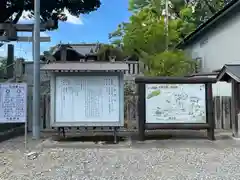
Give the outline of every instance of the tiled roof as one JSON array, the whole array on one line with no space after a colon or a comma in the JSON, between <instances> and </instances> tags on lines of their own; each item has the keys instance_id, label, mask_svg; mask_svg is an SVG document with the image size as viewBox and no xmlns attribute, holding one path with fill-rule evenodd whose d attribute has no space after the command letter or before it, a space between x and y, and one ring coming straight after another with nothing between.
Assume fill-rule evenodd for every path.
<instances>
[{"instance_id":1,"label":"tiled roof","mask_svg":"<svg viewBox=\"0 0 240 180\"><path fill-rule=\"evenodd\" d=\"M73 50L80 54L84 56L97 53L98 50L100 45L98 44L60 44L62 45L58 45L54 51L53 55L57 53L57 51L59 51L64 45L67 49L68 50Z\"/></svg>"}]
</instances>

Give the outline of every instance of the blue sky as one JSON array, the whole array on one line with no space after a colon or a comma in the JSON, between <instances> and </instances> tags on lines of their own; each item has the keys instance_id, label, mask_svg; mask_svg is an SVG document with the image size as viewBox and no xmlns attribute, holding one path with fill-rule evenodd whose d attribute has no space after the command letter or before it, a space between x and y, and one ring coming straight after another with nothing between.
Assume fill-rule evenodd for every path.
<instances>
[{"instance_id":1,"label":"blue sky","mask_svg":"<svg viewBox=\"0 0 240 180\"><path fill-rule=\"evenodd\" d=\"M116 29L118 24L124 21L128 21L129 15L130 17L130 12L128 12L128 0L102 0L102 5L98 10L91 13L87 15L81 15L80 18L73 17L69 15L68 18L68 22L60 23L58 30L50 32L41 33L41 36L51 36L51 42L45 42L41 43L41 52L48 50L49 47L57 44L61 42L64 43L83 43L81 42L90 43L94 43L99 42L104 43L108 43L108 34ZM32 43L30 42L12 43L15 44L15 57L24 57L29 60L32 60ZM0 56L6 56L7 52L6 53L7 46L5 45L0 48ZM20 23L33 23L33 21L28 19L21 19ZM31 36L31 33L24 33L22 32L17 35L22 36Z\"/></svg>"}]
</instances>

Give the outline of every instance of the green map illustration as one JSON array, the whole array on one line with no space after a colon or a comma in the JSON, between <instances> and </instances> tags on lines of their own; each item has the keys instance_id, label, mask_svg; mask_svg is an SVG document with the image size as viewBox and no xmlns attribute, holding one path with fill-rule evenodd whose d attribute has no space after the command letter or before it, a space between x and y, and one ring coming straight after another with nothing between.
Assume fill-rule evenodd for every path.
<instances>
[{"instance_id":1,"label":"green map illustration","mask_svg":"<svg viewBox=\"0 0 240 180\"><path fill-rule=\"evenodd\" d=\"M149 99L156 96L160 95L160 90L157 90L153 91L147 95L147 99Z\"/></svg>"}]
</instances>

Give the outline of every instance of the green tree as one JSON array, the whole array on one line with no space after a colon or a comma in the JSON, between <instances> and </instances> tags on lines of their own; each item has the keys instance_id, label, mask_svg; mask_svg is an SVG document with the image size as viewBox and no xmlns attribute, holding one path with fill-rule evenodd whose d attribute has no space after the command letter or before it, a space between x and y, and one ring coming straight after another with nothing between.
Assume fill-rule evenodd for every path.
<instances>
[{"instance_id":1,"label":"green tree","mask_svg":"<svg viewBox=\"0 0 240 180\"><path fill-rule=\"evenodd\" d=\"M81 14L88 13L92 11L95 11L100 5L100 0L89 0L85 1L69 0L64 1L48 0L41 0L40 3L41 6L40 11L41 19L42 23L44 23L51 19L55 22L55 26L52 28L58 28L57 23L59 20L63 21L67 20L67 17L65 13L64 14L64 9L67 9L71 15L77 16L77 17ZM31 16L33 16L34 6L34 1L32 0L1 0L0 3L0 22L11 22L15 24L17 23L22 15L23 11L27 11L31 12Z\"/></svg>"},{"instance_id":2,"label":"green tree","mask_svg":"<svg viewBox=\"0 0 240 180\"><path fill-rule=\"evenodd\" d=\"M112 41L113 45L114 44L120 45L118 44L124 45L124 49L132 53L132 49L140 49L149 52L149 51L156 52L163 51L166 46L166 39L164 17L159 13L157 13L150 8L146 7L134 13L130 18L128 23L121 23L118 27L116 31L112 33L110 33L109 37ZM184 7L179 13L180 18L169 18L168 39L170 48L175 46L180 40L195 29L195 25L192 18L193 13L190 7Z\"/></svg>"},{"instance_id":3,"label":"green tree","mask_svg":"<svg viewBox=\"0 0 240 180\"><path fill-rule=\"evenodd\" d=\"M225 7L223 6L232 0L210 0L212 1L206 0L195 0L197 1L189 0L169 0L169 14L173 17L177 18L181 18L181 10L187 7L191 7L192 11L195 11L192 15L192 21L193 19L196 26L197 26L204 22L222 8ZM136 12L142 10L142 9L147 7L152 9L158 12L162 12L165 8L165 4L166 0L129 0L129 10L133 12Z\"/></svg>"},{"instance_id":4,"label":"green tree","mask_svg":"<svg viewBox=\"0 0 240 180\"><path fill-rule=\"evenodd\" d=\"M126 56L125 55L121 48L121 47L115 45L107 44L101 44L99 50L97 54L99 62L100 61L109 61L110 56L111 57L115 57L115 61L123 61Z\"/></svg>"},{"instance_id":5,"label":"green tree","mask_svg":"<svg viewBox=\"0 0 240 180\"><path fill-rule=\"evenodd\" d=\"M183 52L180 50L173 50L169 51L165 51L161 53L158 53L154 55L148 57L148 65L150 70L146 71L145 72L146 75L153 76L183 76L190 73L194 72L196 66L195 61L194 61Z\"/></svg>"},{"instance_id":6,"label":"green tree","mask_svg":"<svg viewBox=\"0 0 240 180\"><path fill-rule=\"evenodd\" d=\"M195 30L195 28L205 21L224 6L229 0L214 0L210 1L204 0L200 1L182 0L169 0L168 31L166 31L166 26L164 19L163 13L165 9L165 0L129 0L129 9L132 13L128 23L124 22L119 25L116 31L110 34L109 37L112 41L113 44L120 45L123 47L124 52L137 55L142 62L149 68L145 73L152 76L177 76L191 73L195 68L195 61L191 60L183 51L175 50L176 44L182 40L188 34ZM168 51L166 51L166 47L168 47Z\"/></svg>"},{"instance_id":7,"label":"green tree","mask_svg":"<svg viewBox=\"0 0 240 180\"><path fill-rule=\"evenodd\" d=\"M1 79L5 78L6 74L7 60L7 58L5 57L0 57L0 79Z\"/></svg>"},{"instance_id":8,"label":"green tree","mask_svg":"<svg viewBox=\"0 0 240 180\"><path fill-rule=\"evenodd\" d=\"M117 30L109 35L109 36L113 43L117 44L121 44L125 53L130 54L134 54L138 56L140 60L148 67L148 71L144 72L148 75L163 76L177 76L187 74L192 72L194 68L194 62L181 51L174 50L177 43L185 36L191 32L195 29L195 25L192 16L193 10L192 12L191 7L185 7L179 11L178 16L169 17L168 30L168 35L166 35L165 18L159 10L158 12L156 6L162 5L161 3L157 4L159 1L154 4L148 5L134 11L133 15L130 18L128 23L123 23L119 25ZM166 45L168 45L168 51L166 51Z\"/></svg>"},{"instance_id":9,"label":"green tree","mask_svg":"<svg viewBox=\"0 0 240 180\"><path fill-rule=\"evenodd\" d=\"M49 50L43 52L43 55L53 55L53 54L55 50L58 46L56 44L55 46L51 46L49 49Z\"/></svg>"},{"instance_id":10,"label":"green tree","mask_svg":"<svg viewBox=\"0 0 240 180\"><path fill-rule=\"evenodd\" d=\"M8 69L7 61L7 57L0 57L0 79L1 83L3 79L5 82L5 80L7 77L7 67ZM16 60L25 60L25 59L21 57L17 58L15 56L14 61L14 63L9 66L14 66Z\"/></svg>"}]
</instances>

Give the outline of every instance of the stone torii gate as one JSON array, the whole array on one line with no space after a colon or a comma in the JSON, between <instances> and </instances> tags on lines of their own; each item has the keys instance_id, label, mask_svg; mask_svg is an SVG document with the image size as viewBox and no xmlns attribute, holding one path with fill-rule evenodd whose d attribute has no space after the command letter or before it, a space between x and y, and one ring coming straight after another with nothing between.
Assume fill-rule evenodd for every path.
<instances>
[{"instance_id":1,"label":"stone torii gate","mask_svg":"<svg viewBox=\"0 0 240 180\"><path fill-rule=\"evenodd\" d=\"M4 31L4 33L1 37L0 35L0 41L8 42L12 41L25 42L32 42L33 40L32 36L29 37L25 36L17 36L17 32L31 32L33 33L34 28L34 24L20 24L4 23L0 23L0 31ZM47 24L41 24L40 27L40 31L46 31L47 28L51 26ZM50 37L40 37L40 41L43 42L50 42Z\"/></svg>"},{"instance_id":2,"label":"stone torii gate","mask_svg":"<svg viewBox=\"0 0 240 180\"><path fill-rule=\"evenodd\" d=\"M2 36L0 36L0 41L5 42L17 41L18 42L32 42L32 50L33 48L33 36L34 24L20 24L4 23L0 23L0 31L2 31L4 32ZM7 78L12 78L14 74L13 73L13 66L11 66L14 62L14 46L9 44L8 47L8 52L7 65L8 73ZM40 27L40 31L42 32L46 31L46 29L51 27L53 26L53 22L51 21L49 21L45 24L41 24ZM19 36L18 37L17 32L32 32L32 36ZM40 42L50 42L50 37L40 37ZM4 43L0 43L0 48L3 44L4 46Z\"/></svg>"}]
</instances>

